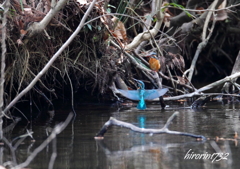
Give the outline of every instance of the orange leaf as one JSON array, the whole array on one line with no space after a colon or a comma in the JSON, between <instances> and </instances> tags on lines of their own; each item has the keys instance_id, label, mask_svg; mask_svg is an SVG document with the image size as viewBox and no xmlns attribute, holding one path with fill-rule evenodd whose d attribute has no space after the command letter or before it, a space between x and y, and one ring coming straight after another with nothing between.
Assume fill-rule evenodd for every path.
<instances>
[{"instance_id":1,"label":"orange leaf","mask_svg":"<svg viewBox=\"0 0 240 169\"><path fill-rule=\"evenodd\" d=\"M24 35L28 32L26 31L22 29L21 28L20 33L22 35Z\"/></svg>"},{"instance_id":2,"label":"orange leaf","mask_svg":"<svg viewBox=\"0 0 240 169\"><path fill-rule=\"evenodd\" d=\"M128 39L127 38L126 30L124 24L120 21L119 21L117 17L113 17L112 20L115 24L116 25L113 32L113 35L118 38L124 41L125 42L127 42Z\"/></svg>"}]
</instances>

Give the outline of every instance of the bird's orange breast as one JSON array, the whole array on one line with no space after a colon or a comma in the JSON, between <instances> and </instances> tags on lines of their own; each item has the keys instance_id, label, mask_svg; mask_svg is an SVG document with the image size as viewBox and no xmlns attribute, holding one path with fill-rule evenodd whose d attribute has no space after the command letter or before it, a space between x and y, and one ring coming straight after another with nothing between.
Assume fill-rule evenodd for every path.
<instances>
[{"instance_id":1,"label":"bird's orange breast","mask_svg":"<svg viewBox=\"0 0 240 169\"><path fill-rule=\"evenodd\" d=\"M149 63L151 69L155 71L159 71L160 67L161 67L160 64L159 60L158 60L154 58L150 58Z\"/></svg>"}]
</instances>

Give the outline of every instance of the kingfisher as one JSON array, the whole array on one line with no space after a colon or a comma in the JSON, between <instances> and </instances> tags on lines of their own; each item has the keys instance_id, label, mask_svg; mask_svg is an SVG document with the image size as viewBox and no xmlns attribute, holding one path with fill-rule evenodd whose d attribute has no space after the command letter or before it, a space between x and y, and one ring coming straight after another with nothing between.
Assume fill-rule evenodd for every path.
<instances>
[{"instance_id":1,"label":"kingfisher","mask_svg":"<svg viewBox=\"0 0 240 169\"><path fill-rule=\"evenodd\" d=\"M157 54L154 52L152 52L148 55L146 56L151 58L149 60L149 65L151 69L152 70L158 72L160 70L161 66L159 59L157 58Z\"/></svg>"},{"instance_id":2,"label":"kingfisher","mask_svg":"<svg viewBox=\"0 0 240 169\"><path fill-rule=\"evenodd\" d=\"M136 90L125 90L117 89L117 92L124 96L124 97L128 98L132 100L137 100L139 101L137 107L137 109L144 110L147 108L146 105L145 100L152 100L159 97L164 95L168 90L167 88L160 89L156 89L146 90L145 88L145 84L140 80L134 79L137 83L138 89Z\"/></svg>"}]
</instances>

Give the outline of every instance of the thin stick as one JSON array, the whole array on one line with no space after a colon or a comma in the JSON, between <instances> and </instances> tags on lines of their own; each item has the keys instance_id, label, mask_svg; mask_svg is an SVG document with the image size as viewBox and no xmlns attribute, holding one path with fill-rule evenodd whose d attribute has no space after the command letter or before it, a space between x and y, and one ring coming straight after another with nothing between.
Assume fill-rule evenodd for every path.
<instances>
[{"instance_id":1,"label":"thin stick","mask_svg":"<svg viewBox=\"0 0 240 169\"><path fill-rule=\"evenodd\" d=\"M32 160L36 157L38 153L42 151L52 140L56 139L56 136L64 130L72 119L73 117L73 113L70 113L65 121L65 122L59 124L55 127L54 128L50 136L39 146L29 155L25 162L22 163L12 168L13 169L20 169L25 167L29 165Z\"/></svg>"},{"instance_id":2,"label":"thin stick","mask_svg":"<svg viewBox=\"0 0 240 169\"><path fill-rule=\"evenodd\" d=\"M201 92L211 89L215 87L223 84L223 83L231 81L236 78L240 76L240 72L239 72L237 73L236 73L230 76L228 76L223 79L217 81L213 83L207 85L191 93L177 96L172 97L164 98L164 100L176 100L189 97L192 97L196 95L203 95L199 93L201 93ZM237 95L235 96L240 96L238 95Z\"/></svg>"},{"instance_id":3,"label":"thin stick","mask_svg":"<svg viewBox=\"0 0 240 169\"><path fill-rule=\"evenodd\" d=\"M230 6L224 8L218 9L203 9L203 10L189 9L185 8L187 9L183 9L172 6L169 5L164 7L165 8L172 8L185 11L194 12L203 12L207 11L216 12L224 10L226 10L233 11L229 9L231 8L235 8L234 7L240 6L240 3L234 5L230 5Z\"/></svg>"},{"instance_id":4,"label":"thin stick","mask_svg":"<svg viewBox=\"0 0 240 169\"><path fill-rule=\"evenodd\" d=\"M1 35L2 33L1 44L1 48L2 52L1 59L1 64L0 87L0 141L3 137L3 132L2 128L3 123L2 119L4 115L7 117L4 112L3 110L4 102L4 91L5 73L5 69L6 65L5 61L7 48L6 50L6 33L7 19L7 15L9 8L10 4L10 0L6 0L5 3L5 7L3 17L2 26Z\"/></svg>"},{"instance_id":5,"label":"thin stick","mask_svg":"<svg viewBox=\"0 0 240 169\"><path fill-rule=\"evenodd\" d=\"M69 38L62 46L53 56L45 66L37 75L27 87L14 98L4 110L4 112L7 112L13 105L17 103L17 101L29 91L30 91L37 82L48 70L54 62L60 55L64 50L73 40L78 34L84 25L85 21L93 8L97 0L94 0L91 4L86 12L83 17L80 23L77 28L74 32Z\"/></svg>"},{"instance_id":6,"label":"thin stick","mask_svg":"<svg viewBox=\"0 0 240 169\"><path fill-rule=\"evenodd\" d=\"M172 85L174 90L174 93L177 94L177 92L176 87L174 83L173 78L168 65L166 65L169 76L171 80Z\"/></svg>"},{"instance_id":7,"label":"thin stick","mask_svg":"<svg viewBox=\"0 0 240 169\"><path fill-rule=\"evenodd\" d=\"M215 26L215 22L213 22L211 30L207 38L206 37L207 28L212 14L213 12L208 11L208 14L205 21L203 29L202 38L202 42L198 45L197 50L192 61L190 68L190 70L188 78L189 83L191 82L192 78L196 63L198 59L199 55L204 47L207 45L208 41L212 34L213 30L213 29ZM214 9L216 6L218 2L218 0L215 0L212 4L210 8L210 9Z\"/></svg>"},{"instance_id":8,"label":"thin stick","mask_svg":"<svg viewBox=\"0 0 240 169\"><path fill-rule=\"evenodd\" d=\"M126 47L127 50L130 50L136 47L142 42L150 39L150 38L155 36L158 32L158 31L160 28L162 24L163 20L163 13L161 11L162 0L158 0L157 2L156 0L156 13L157 21L153 29L152 29L148 31L143 32L137 35L130 44L129 43Z\"/></svg>"}]
</instances>

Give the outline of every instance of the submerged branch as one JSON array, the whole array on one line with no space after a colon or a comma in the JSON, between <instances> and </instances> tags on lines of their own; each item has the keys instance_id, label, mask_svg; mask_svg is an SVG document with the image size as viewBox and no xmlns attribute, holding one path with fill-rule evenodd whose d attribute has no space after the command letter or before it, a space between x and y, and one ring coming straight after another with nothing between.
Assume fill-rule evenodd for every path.
<instances>
[{"instance_id":1,"label":"submerged branch","mask_svg":"<svg viewBox=\"0 0 240 169\"><path fill-rule=\"evenodd\" d=\"M176 131L172 131L168 129L168 127L170 123L174 118L176 116L180 113L176 112L168 119L168 120L166 124L165 124L163 128L159 129L150 129L140 128L132 124L118 120L112 117L108 120L97 134L96 133L95 139L103 139L105 133L107 132L108 128L114 125L127 128L133 131L141 133L150 134L171 134L187 136L203 140L205 140L205 137L201 135L197 135L189 133L182 132Z\"/></svg>"}]
</instances>

